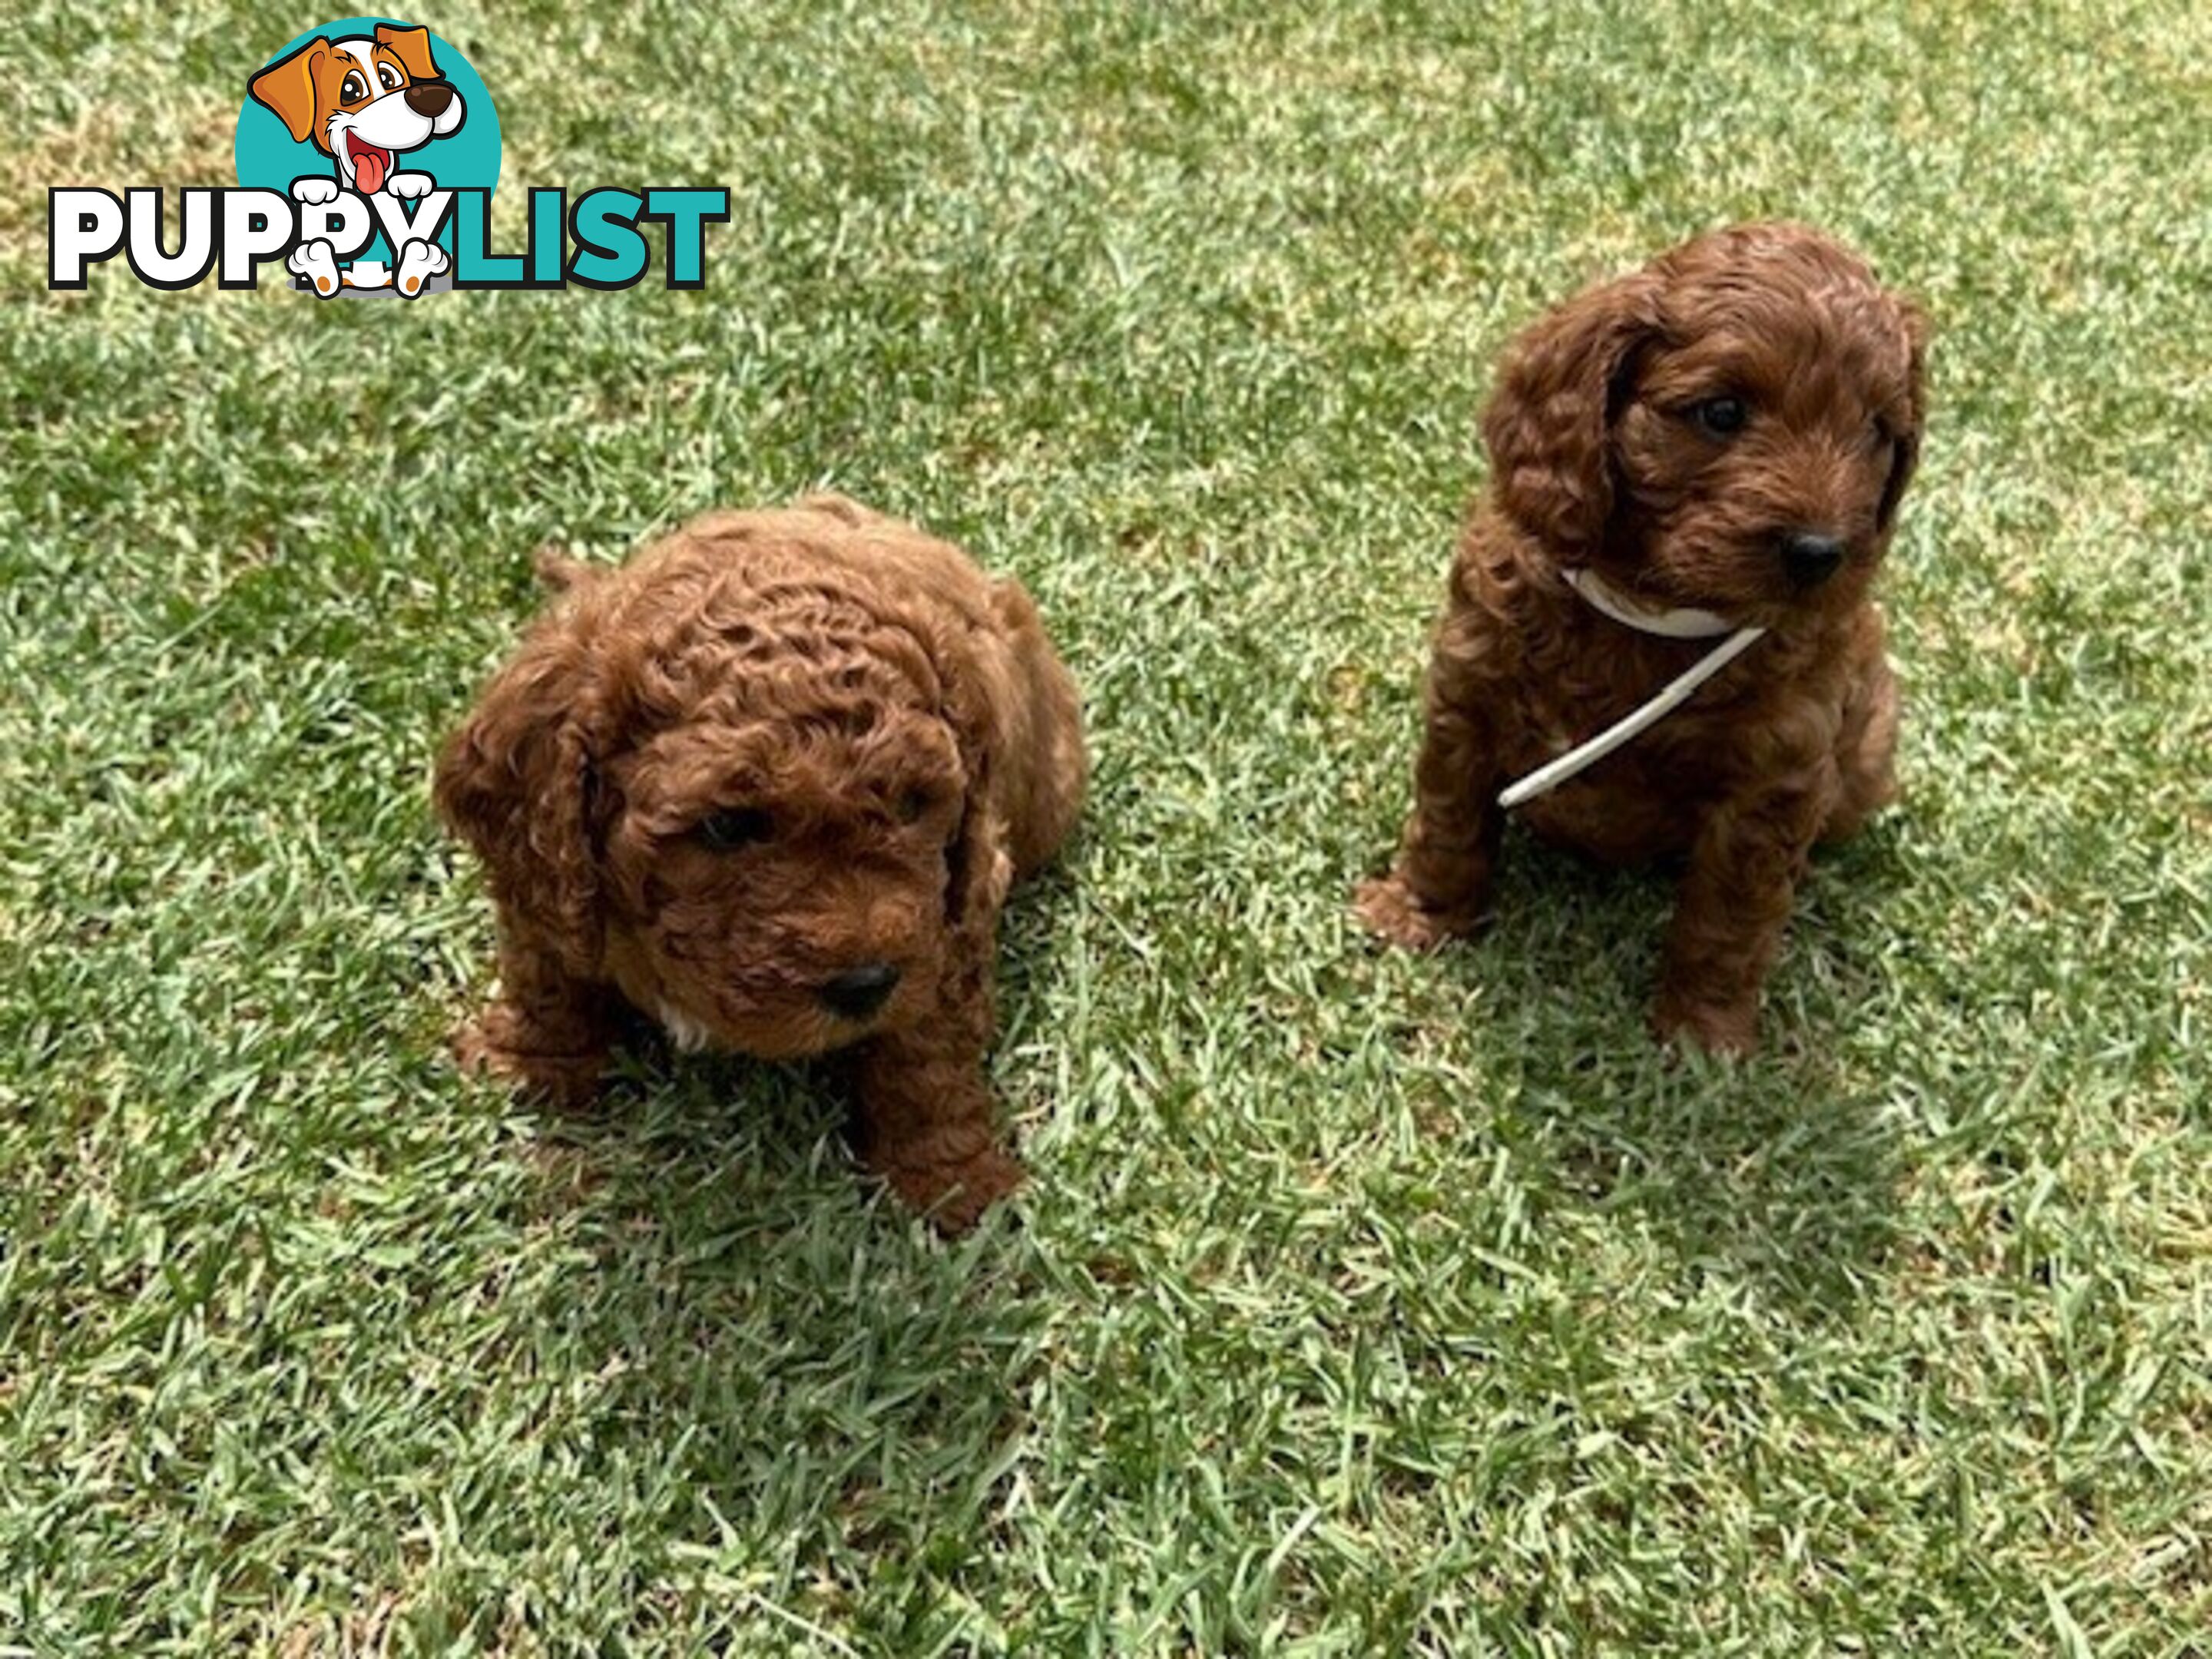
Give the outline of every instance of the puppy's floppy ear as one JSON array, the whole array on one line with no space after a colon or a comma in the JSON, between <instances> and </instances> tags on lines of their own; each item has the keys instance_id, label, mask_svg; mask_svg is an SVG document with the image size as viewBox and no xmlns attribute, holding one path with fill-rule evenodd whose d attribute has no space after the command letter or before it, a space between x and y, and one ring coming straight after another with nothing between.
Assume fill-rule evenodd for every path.
<instances>
[{"instance_id":1,"label":"puppy's floppy ear","mask_svg":"<svg viewBox=\"0 0 2212 1659\"><path fill-rule=\"evenodd\" d=\"M428 29L421 27L402 28L380 23L374 33L377 43L388 48L399 58L412 81L427 81L441 78L433 59Z\"/></svg>"},{"instance_id":2,"label":"puppy's floppy ear","mask_svg":"<svg viewBox=\"0 0 2212 1659\"><path fill-rule=\"evenodd\" d=\"M314 72L331 49L326 39L319 35L287 57L265 67L250 82L250 96L282 118L295 143L315 137L321 146L321 135L316 132L317 99L314 86Z\"/></svg>"},{"instance_id":3,"label":"puppy's floppy ear","mask_svg":"<svg viewBox=\"0 0 2212 1659\"><path fill-rule=\"evenodd\" d=\"M1925 360L1929 325L1923 311L1910 299L1892 294L1890 299L1906 343L1908 353L1906 427L1895 436L1895 454L1877 512L1877 529L1886 532L1892 526L1903 495L1917 468L1925 418Z\"/></svg>"},{"instance_id":4,"label":"puppy's floppy ear","mask_svg":"<svg viewBox=\"0 0 2212 1659\"><path fill-rule=\"evenodd\" d=\"M554 592L564 592L574 588L590 586L601 580L604 573L591 564L568 556L555 542L549 541L540 545L532 554L532 567L541 583Z\"/></svg>"},{"instance_id":5,"label":"puppy's floppy ear","mask_svg":"<svg viewBox=\"0 0 2212 1659\"><path fill-rule=\"evenodd\" d=\"M993 671L964 638L934 651L942 690L944 714L952 731L965 779L961 824L947 850L948 878L945 904L949 927L990 939L997 913L1012 884L1013 869L1004 826L990 804L993 756L1002 739L999 715L1012 687L993 682Z\"/></svg>"},{"instance_id":6,"label":"puppy's floppy ear","mask_svg":"<svg viewBox=\"0 0 2212 1659\"><path fill-rule=\"evenodd\" d=\"M1523 332L1509 349L1481 424L1498 499L1506 515L1554 546L1589 546L1601 538L1613 507L1608 433L1636 348L1658 331L1658 283L1650 274L1640 272L1579 294Z\"/></svg>"},{"instance_id":7,"label":"puppy's floppy ear","mask_svg":"<svg viewBox=\"0 0 2212 1659\"><path fill-rule=\"evenodd\" d=\"M847 496L835 491L821 491L800 497L795 504L797 509L822 513L849 526L856 526L872 521L881 521L882 515Z\"/></svg>"},{"instance_id":8,"label":"puppy's floppy ear","mask_svg":"<svg viewBox=\"0 0 2212 1659\"><path fill-rule=\"evenodd\" d=\"M493 676L471 714L441 748L433 794L441 817L481 857L504 925L554 954L570 974L588 979L598 971L602 949L595 775L610 724L586 643L567 605L536 625L519 651Z\"/></svg>"}]
</instances>

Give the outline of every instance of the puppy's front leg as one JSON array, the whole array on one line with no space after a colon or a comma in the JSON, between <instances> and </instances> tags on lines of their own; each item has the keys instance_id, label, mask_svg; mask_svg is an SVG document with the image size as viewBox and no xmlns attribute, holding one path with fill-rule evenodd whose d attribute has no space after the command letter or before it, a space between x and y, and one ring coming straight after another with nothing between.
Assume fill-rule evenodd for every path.
<instances>
[{"instance_id":1,"label":"puppy's front leg","mask_svg":"<svg viewBox=\"0 0 2212 1659\"><path fill-rule=\"evenodd\" d=\"M498 1074L566 1108L584 1105L597 1093L611 1043L615 1013L608 988L577 979L562 965L556 954L513 933L502 924L499 948L499 993L476 1018L454 1033L453 1050L464 1070Z\"/></svg>"},{"instance_id":2,"label":"puppy's front leg","mask_svg":"<svg viewBox=\"0 0 2212 1659\"><path fill-rule=\"evenodd\" d=\"M855 1151L865 1165L886 1181L901 1199L949 1233L964 1232L995 1200L1018 1188L1025 1176L1022 1166L1000 1144L996 1109L986 1081L984 1061L993 1024L988 988L953 969L957 983L939 1009L913 1029L885 1034L864 1046L857 1061Z\"/></svg>"},{"instance_id":3,"label":"puppy's front leg","mask_svg":"<svg viewBox=\"0 0 2212 1659\"><path fill-rule=\"evenodd\" d=\"M1663 1041L1687 1040L1711 1052L1744 1054L1755 1048L1759 990L1776 955L1814 840L1833 795L1832 770L1810 765L1783 784L1768 780L1759 788L1720 802L1710 810L1695 838L1668 938L1651 1025Z\"/></svg>"},{"instance_id":4,"label":"puppy's front leg","mask_svg":"<svg viewBox=\"0 0 2212 1659\"><path fill-rule=\"evenodd\" d=\"M1391 873L1361 884L1355 895L1356 913L1369 932L1406 948L1427 951L1473 930L1488 911L1504 815L1496 799L1500 786L1493 711L1498 703L1492 665L1474 615L1456 606L1439 630L1425 690L1425 731L1415 772L1415 799Z\"/></svg>"}]
</instances>

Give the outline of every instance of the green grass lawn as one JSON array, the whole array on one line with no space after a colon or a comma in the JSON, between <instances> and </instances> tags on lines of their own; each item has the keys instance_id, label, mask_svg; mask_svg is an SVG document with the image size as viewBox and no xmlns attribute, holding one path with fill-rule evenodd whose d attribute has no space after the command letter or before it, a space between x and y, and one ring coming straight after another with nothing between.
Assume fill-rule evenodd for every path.
<instances>
[{"instance_id":1,"label":"green grass lawn","mask_svg":"<svg viewBox=\"0 0 2212 1659\"><path fill-rule=\"evenodd\" d=\"M485 76L507 132L500 245L518 245L527 185L728 184L704 294L453 294L412 306L142 289L118 264L75 297L43 291L48 184L226 183L247 73L319 12L124 4L33 7L0 47L12 103L0 159L0 1655L451 1653L2199 1655L2212 1649L2212 551L2211 10L2188 3L1888 6L897 4L779 3L704 21L689 7L447 6L418 14ZM830 486L927 523L1030 585L1088 694L1097 787L1070 859L1010 914L996 1077L1036 1178L1018 1212L949 1247L857 1182L819 1073L635 1054L600 1115L562 1121L455 1076L441 1039L489 974L488 905L427 810L428 757L534 602L526 555L546 537L607 559L692 510ZM1935 317L1934 420L1887 589L1909 697L1903 806L1816 871L1768 994L1765 1051L1743 1066L1662 1065L1641 1025L1668 890L1513 843L1496 931L1432 961L1374 955L1346 921L1348 886L1385 857L1407 799L1423 639L1462 505L1483 477L1474 423L1497 348L1547 301L1709 224L1767 214L1811 218L1859 245Z\"/></svg>"}]
</instances>

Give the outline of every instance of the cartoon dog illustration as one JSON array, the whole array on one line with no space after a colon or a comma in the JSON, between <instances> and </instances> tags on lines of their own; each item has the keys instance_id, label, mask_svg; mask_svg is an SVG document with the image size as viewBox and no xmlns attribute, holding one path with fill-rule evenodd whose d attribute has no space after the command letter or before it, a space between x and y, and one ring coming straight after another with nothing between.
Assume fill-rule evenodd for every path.
<instances>
[{"instance_id":1,"label":"cartoon dog illustration","mask_svg":"<svg viewBox=\"0 0 2212 1659\"><path fill-rule=\"evenodd\" d=\"M342 187L366 196L382 191L403 200L419 198L435 186L428 173L395 171L397 157L459 129L465 110L459 92L438 75L427 29L380 25L372 36L313 39L253 77L250 95L283 119L295 143L311 141L336 163L336 178L310 175L294 180L291 194L302 204L317 204L334 200ZM396 287L409 298L422 292L425 279L447 269L448 257L434 242L410 239L400 252ZM287 262L295 274L310 278L323 298L333 297L342 285L332 244L320 239L301 244ZM343 284L361 288L392 287L394 279L376 262L357 262L343 274Z\"/></svg>"}]
</instances>

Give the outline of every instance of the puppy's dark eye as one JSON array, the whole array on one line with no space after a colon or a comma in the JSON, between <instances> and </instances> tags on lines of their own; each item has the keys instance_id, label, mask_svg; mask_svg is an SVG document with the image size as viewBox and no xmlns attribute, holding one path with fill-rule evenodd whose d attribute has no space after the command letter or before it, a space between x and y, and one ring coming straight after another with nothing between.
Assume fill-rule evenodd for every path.
<instances>
[{"instance_id":1,"label":"puppy's dark eye","mask_svg":"<svg viewBox=\"0 0 2212 1659\"><path fill-rule=\"evenodd\" d=\"M730 852L768 840L773 832L773 823L768 812L756 807L720 810L700 820L692 832L700 843L712 851Z\"/></svg>"},{"instance_id":2,"label":"puppy's dark eye","mask_svg":"<svg viewBox=\"0 0 2212 1659\"><path fill-rule=\"evenodd\" d=\"M1741 432L1747 423L1749 410L1747 403L1739 397L1724 394L1702 399L1690 406L1690 419L1702 431L1710 436L1725 438Z\"/></svg>"},{"instance_id":3,"label":"puppy's dark eye","mask_svg":"<svg viewBox=\"0 0 2212 1659\"><path fill-rule=\"evenodd\" d=\"M926 791L917 788L910 788L901 793L892 802L892 811L896 821L902 825L911 825L919 822L927 815L931 805L931 799Z\"/></svg>"},{"instance_id":4,"label":"puppy's dark eye","mask_svg":"<svg viewBox=\"0 0 2212 1659\"><path fill-rule=\"evenodd\" d=\"M380 85L386 90L396 89L400 84L400 78L398 71L389 64L379 64L378 74Z\"/></svg>"},{"instance_id":5,"label":"puppy's dark eye","mask_svg":"<svg viewBox=\"0 0 2212 1659\"><path fill-rule=\"evenodd\" d=\"M368 92L368 82L358 71L349 71L343 78L340 89L340 100L349 103L366 98Z\"/></svg>"}]
</instances>

